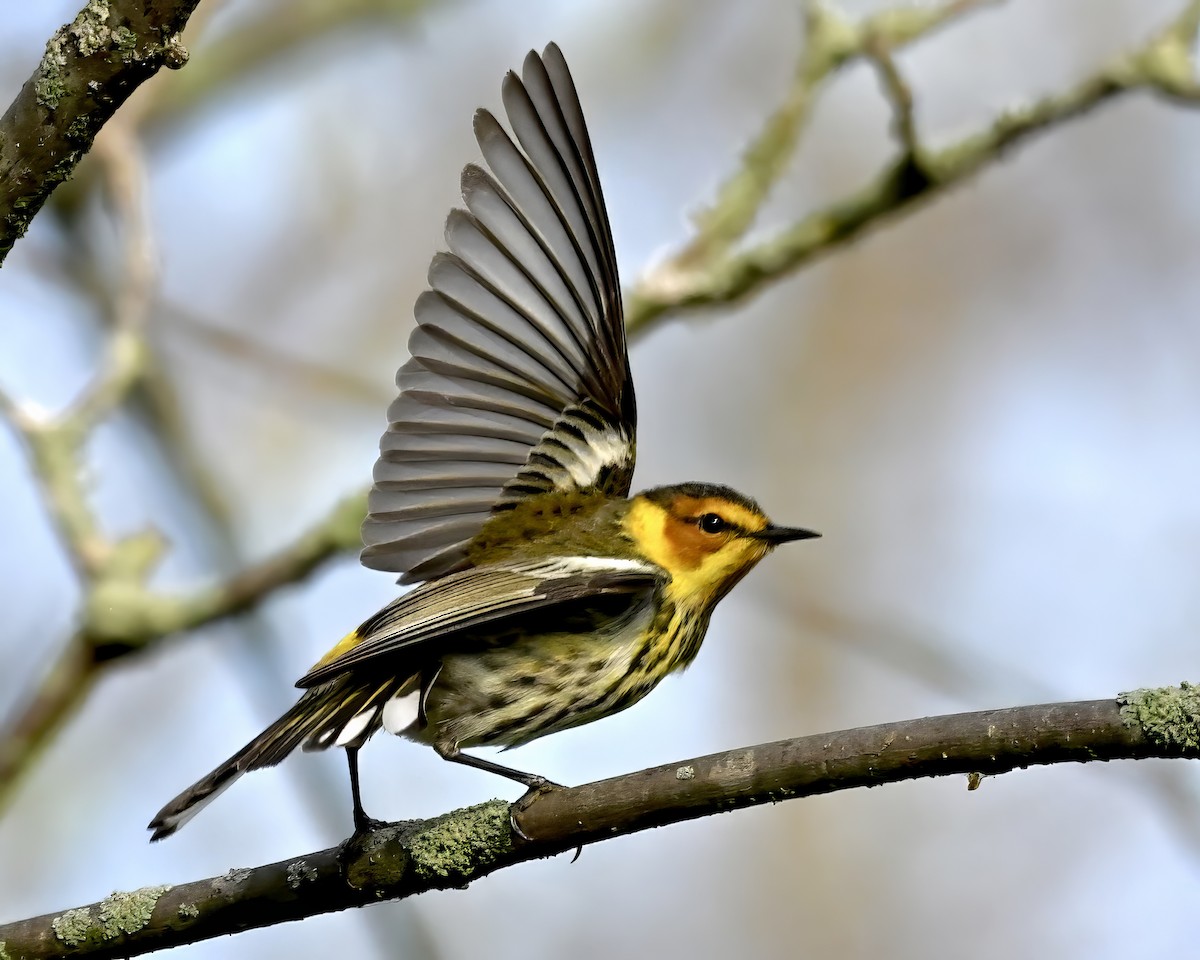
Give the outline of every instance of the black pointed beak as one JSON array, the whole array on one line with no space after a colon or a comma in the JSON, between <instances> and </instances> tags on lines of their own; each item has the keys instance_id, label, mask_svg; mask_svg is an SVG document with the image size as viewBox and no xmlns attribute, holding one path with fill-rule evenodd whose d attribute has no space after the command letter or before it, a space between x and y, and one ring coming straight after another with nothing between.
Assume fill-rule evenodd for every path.
<instances>
[{"instance_id":1,"label":"black pointed beak","mask_svg":"<svg viewBox=\"0 0 1200 960\"><path fill-rule=\"evenodd\" d=\"M805 539L818 538L822 535L817 532L801 528L786 527L769 524L760 530L751 534L752 537L773 546L787 542Z\"/></svg>"}]
</instances>

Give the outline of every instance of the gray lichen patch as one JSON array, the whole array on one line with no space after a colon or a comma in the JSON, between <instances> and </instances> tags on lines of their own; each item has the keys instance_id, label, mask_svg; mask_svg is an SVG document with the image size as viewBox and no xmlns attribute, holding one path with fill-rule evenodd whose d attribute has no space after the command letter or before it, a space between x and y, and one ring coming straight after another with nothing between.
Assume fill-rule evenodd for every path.
<instances>
[{"instance_id":1,"label":"gray lichen patch","mask_svg":"<svg viewBox=\"0 0 1200 960\"><path fill-rule=\"evenodd\" d=\"M48 42L35 79L35 91L39 104L53 111L69 90L66 74L69 48L73 46L81 56L86 57L107 46L113 34L107 23L110 14L108 3L103 0L91 0L71 23L57 30Z\"/></svg>"},{"instance_id":2,"label":"gray lichen patch","mask_svg":"<svg viewBox=\"0 0 1200 960\"><path fill-rule=\"evenodd\" d=\"M1184 681L1177 687L1142 689L1118 694L1118 702L1122 704L1121 716L1127 726L1140 728L1149 739L1164 745L1193 750L1200 749L1200 686Z\"/></svg>"},{"instance_id":3,"label":"gray lichen patch","mask_svg":"<svg viewBox=\"0 0 1200 960\"><path fill-rule=\"evenodd\" d=\"M100 903L98 917L104 939L112 939L124 934L132 934L142 929L150 920L155 906L164 893L171 889L169 885L162 885L142 888L131 892L116 892Z\"/></svg>"},{"instance_id":4,"label":"gray lichen patch","mask_svg":"<svg viewBox=\"0 0 1200 960\"><path fill-rule=\"evenodd\" d=\"M180 69L188 62L190 55L180 36L176 34L165 41L163 47L163 64L170 69Z\"/></svg>"},{"instance_id":5,"label":"gray lichen patch","mask_svg":"<svg viewBox=\"0 0 1200 960\"><path fill-rule=\"evenodd\" d=\"M113 38L113 32L108 25L110 10L106 0L90 0L66 30L75 38L77 50L81 56L86 57L108 46Z\"/></svg>"},{"instance_id":6,"label":"gray lichen patch","mask_svg":"<svg viewBox=\"0 0 1200 960\"><path fill-rule=\"evenodd\" d=\"M74 947L84 944L92 930L92 923L89 908L77 908L68 911L54 918L50 923L55 935L65 946Z\"/></svg>"},{"instance_id":7,"label":"gray lichen patch","mask_svg":"<svg viewBox=\"0 0 1200 960\"><path fill-rule=\"evenodd\" d=\"M150 44L147 50L139 51L139 36L125 24L111 25L112 14L108 0L90 0L73 21L56 31L48 42L35 79L35 91L39 104L53 111L69 91L69 61L75 57L86 58L96 54L113 52L124 62L139 61L147 57L161 56L169 66L176 67L186 61L186 51L180 52L181 46L177 35L156 44Z\"/></svg>"},{"instance_id":8,"label":"gray lichen patch","mask_svg":"<svg viewBox=\"0 0 1200 960\"><path fill-rule=\"evenodd\" d=\"M456 811L424 824L406 838L412 869L420 876L431 876L468 878L481 867L488 865L498 856L509 849L511 842L510 805L501 801L492 802Z\"/></svg>"},{"instance_id":9,"label":"gray lichen patch","mask_svg":"<svg viewBox=\"0 0 1200 960\"><path fill-rule=\"evenodd\" d=\"M306 882L318 879L318 871L304 860L299 860L288 865L286 879L290 888L297 890Z\"/></svg>"},{"instance_id":10,"label":"gray lichen patch","mask_svg":"<svg viewBox=\"0 0 1200 960\"><path fill-rule=\"evenodd\" d=\"M6 948L6 941L0 941L0 960L11 960L10 956Z\"/></svg>"},{"instance_id":11,"label":"gray lichen patch","mask_svg":"<svg viewBox=\"0 0 1200 960\"><path fill-rule=\"evenodd\" d=\"M56 109L60 100L67 94L67 86L64 76L67 60L63 47L67 39L65 27L54 34L48 42L34 82L34 89L38 102L47 109L52 110Z\"/></svg>"}]
</instances>

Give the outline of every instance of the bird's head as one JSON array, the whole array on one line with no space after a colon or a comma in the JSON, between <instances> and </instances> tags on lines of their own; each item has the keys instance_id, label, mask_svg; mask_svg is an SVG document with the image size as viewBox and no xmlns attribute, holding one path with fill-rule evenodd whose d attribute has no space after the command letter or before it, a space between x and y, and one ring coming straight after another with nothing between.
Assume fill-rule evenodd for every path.
<instances>
[{"instance_id":1,"label":"bird's head","mask_svg":"<svg viewBox=\"0 0 1200 960\"><path fill-rule=\"evenodd\" d=\"M805 529L774 525L755 501L725 486L700 483L686 483L647 490L634 497L624 522L627 531L643 556L670 572L671 590L675 600L707 609L717 602L774 547L788 541L817 537L818 533Z\"/></svg>"}]
</instances>

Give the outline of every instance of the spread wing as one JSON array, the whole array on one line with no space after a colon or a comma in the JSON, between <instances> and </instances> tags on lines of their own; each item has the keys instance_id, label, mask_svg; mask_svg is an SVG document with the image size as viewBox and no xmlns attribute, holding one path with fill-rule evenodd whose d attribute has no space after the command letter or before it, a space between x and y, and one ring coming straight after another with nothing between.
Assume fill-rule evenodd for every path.
<instances>
[{"instance_id":1,"label":"spread wing","mask_svg":"<svg viewBox=\"0 0 1200 960\"><path fill-rule=\"evenodd\" d=\"M362 625L296 683L305 688L321 685L352 669L399 654L420 658L425 650L445 652L444 641L469 630L518 623L520 617L545 612L560 605L610 597L627 596L631 605L648 601L661 581L661 571L652 565L633 560L586 557L562 557L503 567L481 567L450 574L402 595ZM389 673L397 672L391 663Z\"/></svg>"},{"instance_id":2,"label":"spread wing","mask_svg":"<svg viewBox=\"0 0 1200 960\"><path fill-rule=\"evenodd\" d=\"M510 71L502 86L503 102L519 147L486 109L475 113L475 134L488 168L468 164L461 177L466 210L453 210L444 229L449 252L435 255L429 271L430 289L419 297L415 309L417 324L408 344L412 357L396 374L400 393L389 409L389 427L381 439L363 537L362 564L402 574L400 583L432 579L463 567L466 546L491 514L544 492L596 489L615 496L627 496L633 471L636 412L628 361L615 255L591 145L573 82L560 50L552 43L541 56L529 53L520 79Z\"/></svg>"}]
</instances>

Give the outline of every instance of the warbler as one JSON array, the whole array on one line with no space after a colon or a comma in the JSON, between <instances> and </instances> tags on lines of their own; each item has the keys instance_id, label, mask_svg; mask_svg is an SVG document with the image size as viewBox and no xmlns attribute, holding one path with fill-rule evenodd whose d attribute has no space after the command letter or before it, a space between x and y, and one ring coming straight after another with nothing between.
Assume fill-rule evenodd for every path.
<instances>
[{"instance_id":1,"label":"warbler","mask_svg":"<svg viewBox=\"0 0 1200 960\"><path fill-rule=\"evenodd\" d=\"M360 801L357 754L379 729L433 746L441 756L537 788L544 779L461 751L467 746L514 746L624 710L697 655L716 603L777 544L818 535L808 530L774 525L753 500L724 486L692 482L648 490L629 498L635 455L636 412L615 254L593 152L574 83L560 49L552 43L502 83L502 99L516 142L488 110L477 110L473 129L488 169L469 163L460 177L465 208L451 211L444 230L449 252L434 255L428 289L417 299L409 359L400 369L363 526L362 563L420 585L394 600L334 646L297 684L305 691L293 707L239 752L163 807L149 826L156 841L173 833L244 772L278 763L297 747L347 749L356 833L373 826Z\"/></svg>"}]
</instances>

